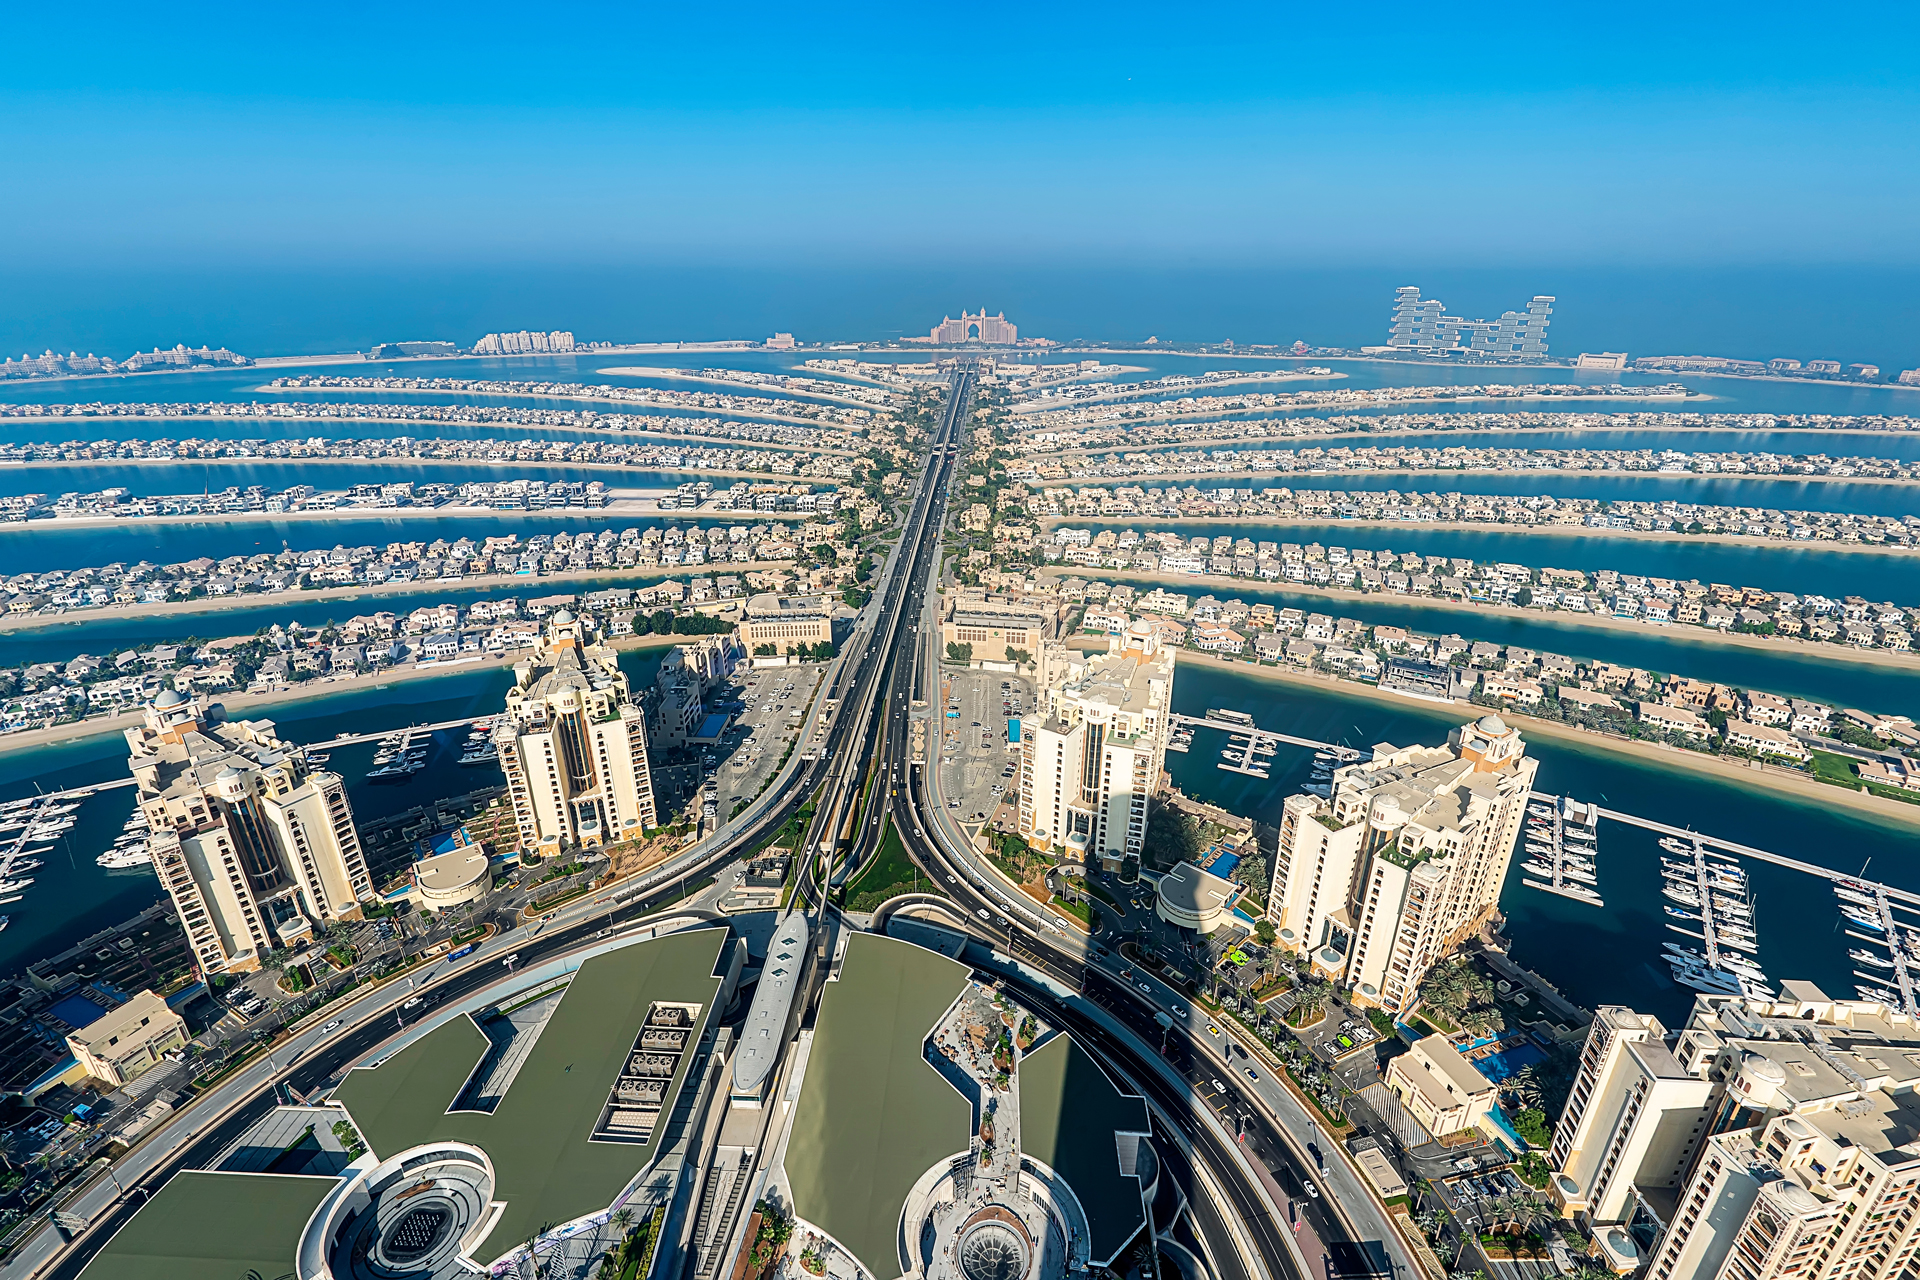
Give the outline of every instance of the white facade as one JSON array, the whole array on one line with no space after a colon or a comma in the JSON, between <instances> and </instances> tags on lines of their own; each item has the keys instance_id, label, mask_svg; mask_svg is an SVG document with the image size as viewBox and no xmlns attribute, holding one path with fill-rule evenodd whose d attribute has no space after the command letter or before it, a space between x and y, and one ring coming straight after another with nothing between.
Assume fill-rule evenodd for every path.
<instances>
[{"instance_id":1,"label":"white facade","mask_svg":"<svg viewBox=\"0 0 1920 1280\"><path fill-rule=\"evenodd\" d=\"M1538 761L1528 759L1518 731L1491 715L1453 731L1445 748L1375 746L1372 760L1338 769L1329 798L1291 796L1283 807L1267 910L1283 946L1310 957L1319 969L1350 987L1362 1002L1404 1010L1430 967L1475 932L1495 909L1522 823Z\"/></svg>"},{"instance_id":2,"label":"white facade","mask_svg":"<svg viewBox=\"0 0 1920 1280\"><path fill-rule=\"evenodd\" d=\"M1397 289L1388 346L1425 353L1459 352L1494 357L1546 357L1548 350L1546 338L1554 297L1543 294L1532 298L1525 312L1507 311L1498 321L1468 320L1444 314L1444 303L1436 299L1422 299L1417 286Z\"/></svg>"},{"instance_id":3,"label":"white facade","mask_svg":"<svg viewBox=\"0 0 1920 1280\"><path fill-rule=\"evenodd\" d=\"M267 953L310 937L316 924L361 918L361 904L374 892L343 781L336 773L308 772L302 750L279 739L272 721L218 721L202 703L167 690L147 708L141 725L125 731L141 809L152 828L149 844L157 874L175 906L203 974L257 969Z\"/></svg>"},{"instance_id":4,"label":"white facade","mask_svg":"<svg viewBox=\"0 0 1920 1280\"><path fill-rule=\"evenodd\" d=\"M516 684L507 694L506 709L493 733L514 811L522 848L548 855L578 847L634 838L658 823L651 777L644 712L630 697L627 680L612 649L583 643L580 622L564 609L553 616L536 656L515 666Z\"/></svg>"},{"instance_id":5,"label":"white facade","mask_svg":"<svg viewBox=\"0 0 1920 1280\"><path fill-rule=\"evenodd\" d=\"M1674 1188L1690 1166L1704 1135L1698 1120L1712 1088L1700 1071L1684 1068L1665 1042L1665 1028L1655 1019L1624 1008L1603 1005L1590 1028L1575 1081L1555 1133L1550 1153L1564 1180L1556 1183L1557 1193L1568 1207L1581 1208L1597 1223L1622 1223L1631 1211L1635 1189Z\"/></svg>"},{"instance_id":6,"label":"white facade","mask_svg":"<svg viewBox=\"0 0 1920 1280\"><path fill-rule=\"evenodd\" d=\"M1160 645L1152 627L1136 622L1124 635L1111 637L1109 652L1089 657L1050 647L1042 654L1038 717L1023 724L1020 778L1020 831L1033 847L1052 848L1075 861L1098 856L1104 868L1118 872L1126 856L1138 857L1143 847L1148 805L1163 770L1176 652Z\"/></svg>"},{"instance_id":7,"label":"white facade","mask_svg":"<svg viewBox=\"0 0 1920 1280\"><path fill-rule=\"evenodd\" d=\"M1651 1280L1890 1280L1909 1272L1920 1242L1920 1027L1908 1015L1873 1001L1831 999L1810 983L1786 982L1777 1001L1699 996L1683 1033L1666 1038L1658 1022L1624 1009L1603 1009L1590 1032L1577 1081L1555 1132L1556 1192L1569 1211L1589 1213L1596 1223L1630 1220L1657 1233L1643 1275Z\"/></svg>"}]
</instances>

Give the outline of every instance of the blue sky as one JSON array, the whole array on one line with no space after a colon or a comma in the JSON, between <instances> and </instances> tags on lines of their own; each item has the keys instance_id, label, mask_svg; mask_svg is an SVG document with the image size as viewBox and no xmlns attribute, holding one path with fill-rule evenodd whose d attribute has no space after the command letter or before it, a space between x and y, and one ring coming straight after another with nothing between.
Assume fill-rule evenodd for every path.
<instances>
[{"instance_id":1,"label":"blue sky","mask_svg":"<svg viewBox=\"0 0 1920 1280\"><path fill-rule=\"evenodd\" d=\"M0 267L19 271L162 261L314 267L336 262L1130 262L1278 267L1914 263L1920 244L1920 149L1914 7L1480 6L1283 6L538 6L165 6L107 4L76 12L45 5L13 12L0 58L0 116L10 125Z\"/></svg>"}]
</instances>

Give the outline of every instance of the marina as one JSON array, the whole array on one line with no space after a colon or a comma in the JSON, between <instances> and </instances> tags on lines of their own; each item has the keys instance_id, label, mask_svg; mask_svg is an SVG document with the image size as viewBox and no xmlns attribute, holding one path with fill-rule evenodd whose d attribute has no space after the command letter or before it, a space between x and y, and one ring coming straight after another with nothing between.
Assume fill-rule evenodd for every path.
<instances>
[{"instance_id":1,"label":"marina","mask_svg":"<svg viewBox=\"0 0 1920 1280\"><path fill-rule=\"evenodd\" d=\"M1565 797L1550 797L1536 791L1529 795L1527 822L1522 834L1527 861L1522 863L1523 885L1597 907L1605 905L1597 889L1597 814L1591 805Z\"/></svg>"},{"instance_id":2,"label":"marina","mask_svg":"<svg viewBox=\"0 0 1920 1280\"><path fill-rule=\"evenodd\" d=\"M1730 855L1711 853L1703 839L1688 841L1670 835L1659 840L1660 847L1674 857L1662 859L1663 895L1679 906L1666 906L1667 928L1702 943L1698 950L1670 943L1666 947L1676 982L1696 990L1712 994L1737 994L1755 998L1772 998L1773 993L1757 963L1748 957L1758 949L1750 890L1745 872Z\"/></svg>"},{"instance_id":3,"label":"marina","mask_svg":"<svg viewBox=\"0 0 1920 1280\"><path fill-rule=\"evenodd\" d=\"M1657 922L1683 939L1653 943L1659 961L1676 985L1695 991L1728 994L1770 994L1773 986L1759 959L1760 941L1747 860L1821 878L1833 885L1849 946L1843 951L1862 996L1920 1013L1920 893L1754 846L1608 807L1537 790L1529 793L1526 825L1518 855L1520 884L1575 903L1605 909L1609 903L1599 892L1598 844L1603 818L1655 835L1659 851L1652 900ZM1335 766L1367 755L1341 743L1262 729L1243 713L1215 709L1202 716L1169 716L1177 734L1207 727L1229 734L1228 753L1243 759L1249 742L1283 743L1314 751L1310 779L1298 788L1322 796ZM1271 768L1235 769L1221 761L1220 769L1263 780ZM1645 902L1645 888L1628 896Z\"/></svg>"}]
</instances>

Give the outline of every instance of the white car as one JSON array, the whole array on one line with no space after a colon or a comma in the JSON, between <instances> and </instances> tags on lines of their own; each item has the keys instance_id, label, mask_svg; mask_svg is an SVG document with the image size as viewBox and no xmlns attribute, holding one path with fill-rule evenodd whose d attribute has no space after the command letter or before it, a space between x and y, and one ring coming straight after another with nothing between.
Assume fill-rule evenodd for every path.
<instances>
[{"instance_id":1,"label":"white car","mask_svg":"<svg viewBox=\"0 0 1920 1280\"><path fill-rule=\"evenodd\" d=\"M320 1029L321 1034L327 1034L339 1029L343 1025L342 1021L338 1019L327 1021Z\"/></svg>"}]
</instances>

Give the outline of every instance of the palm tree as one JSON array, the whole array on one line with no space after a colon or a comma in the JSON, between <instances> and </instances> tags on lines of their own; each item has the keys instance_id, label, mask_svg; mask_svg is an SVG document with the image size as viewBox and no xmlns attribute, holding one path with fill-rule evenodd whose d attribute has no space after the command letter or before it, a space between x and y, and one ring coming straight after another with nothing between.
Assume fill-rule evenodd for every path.
<instances>
[{"instance_id":1,"label":"palm tree","mask_svg":"<svg viewBox=\"0 0 1920 1280\"><path fill-rule=\"evenodd\" d=\"M623 1207L614 1212L610 1217L611 1223L620 1230L623 1236L629 1231L633 1220L633 1214L631 1209Z\"/></svg>"}]
</instances>

